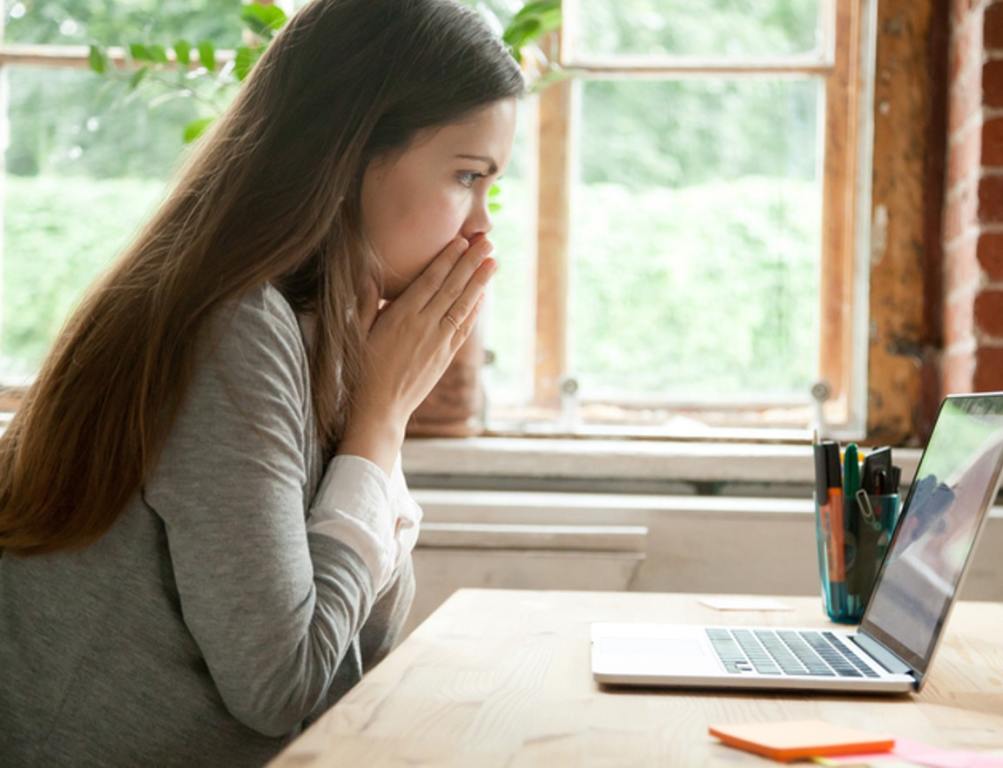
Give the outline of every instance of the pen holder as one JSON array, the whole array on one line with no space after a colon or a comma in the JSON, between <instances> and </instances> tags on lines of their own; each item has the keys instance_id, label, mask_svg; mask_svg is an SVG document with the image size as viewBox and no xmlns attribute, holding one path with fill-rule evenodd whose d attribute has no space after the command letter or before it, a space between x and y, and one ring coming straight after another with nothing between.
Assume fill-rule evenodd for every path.
<instances>
[{"instance_id":1,"label":"pen holder","mask_svg":"<svg viewBox=\"0 0 1003 768\"><path fill-rule=\"evenodd\" d=\"M841 494L833 493L823 505L815 498L815 516L817 551L822 598L825 611L831 620L842 623L859 623L867 606L876 577L886 552L899 515L900 499L897 494L879 495L867 494L862 491L850 499L843 499Z\"/></svg>"}]
</instances>

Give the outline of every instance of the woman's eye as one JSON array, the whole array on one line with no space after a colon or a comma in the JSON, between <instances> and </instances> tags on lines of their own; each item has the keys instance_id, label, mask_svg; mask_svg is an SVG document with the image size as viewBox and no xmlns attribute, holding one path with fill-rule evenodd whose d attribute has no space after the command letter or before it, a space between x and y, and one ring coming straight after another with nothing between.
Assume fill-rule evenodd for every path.
<instances>
[{"instance_id":1,"label":"woman's eye","mask_svg":"<svg viewBox=\"0 0 1003 768\"><path fill-rule=\"evenodd\" d=\"M462 185L469 188L479 179L484 177L485 174L473 172L462 172L458 174L458 179Z\"/></svg>"}]
</instances>

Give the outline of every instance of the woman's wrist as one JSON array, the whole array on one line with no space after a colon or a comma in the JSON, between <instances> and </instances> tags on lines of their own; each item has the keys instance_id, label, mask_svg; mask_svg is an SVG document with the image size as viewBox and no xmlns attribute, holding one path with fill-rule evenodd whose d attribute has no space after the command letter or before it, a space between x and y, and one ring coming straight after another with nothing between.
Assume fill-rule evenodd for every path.
<instances>
[{"instance_id":1,"label":"woman's wrist","mask_svg":"<svg viewBox=\"0 0 1003 768\"><path fill-rule=\"evenodd\" d=\"M404 437L406 422L383 416L370 416L362 414L350 419L344 435L337 448L337 454L361 456L379 466L388 477L392 474Z\"/></svg>"}]
</instances>

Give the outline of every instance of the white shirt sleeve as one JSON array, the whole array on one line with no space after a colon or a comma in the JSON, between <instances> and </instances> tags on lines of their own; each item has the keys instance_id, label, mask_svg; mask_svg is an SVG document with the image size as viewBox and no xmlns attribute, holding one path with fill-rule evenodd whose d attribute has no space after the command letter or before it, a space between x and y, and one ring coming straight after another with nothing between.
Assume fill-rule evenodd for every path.
<instances>
[{"instance_id":1,"label":"white shirt sleeve","mask_svg":"<svg viewBox=\"0 0 1003 768\"><path fill-rule=\"evenodd\" d=\"M411 552L416 544L423 515L423 509L411 496L402 469L401 457L399 453L390 480L390 491L396 518L396 531L397 553L395 565L395 569L400 567L403 561Z\"/></svg>"},{"instance_id":2,"label":"white shirt sleeve","mask_svg":"<svg viewBox=\"0 0 1003 768\"><path fill-rule=\"evenodd\" d=\"M391 500L390 480L381 468L362 456L336 455L329 464L314 501L307 527L308 531L338 539L355 551L366 564L378 593L390 582L396 564L398 547L395 535L396 513Z\"/></svg>"}]
</instances>

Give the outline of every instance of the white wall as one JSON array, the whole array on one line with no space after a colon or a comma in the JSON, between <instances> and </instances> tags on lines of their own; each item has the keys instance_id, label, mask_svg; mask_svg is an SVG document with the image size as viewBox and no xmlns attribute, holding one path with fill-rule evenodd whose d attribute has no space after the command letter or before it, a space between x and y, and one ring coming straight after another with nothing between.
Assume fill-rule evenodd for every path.
<instances>
[{"instance_id":1,"label":"white wall","mask_svg":"<svg viewBox=\"0 0 1003 768\"><path fill-rule=\"evenodd\" d=\"M414 556L419 590L409 626L413 627L459 587L624 590L679 592L814 595L819 591L812 504L810 500L724 497L632 495L415 489L412 494L425 510L424 529ZM1003 601L1003 507L992 511L962 595L968 599Z\"/></svg>"}]
</instances>

